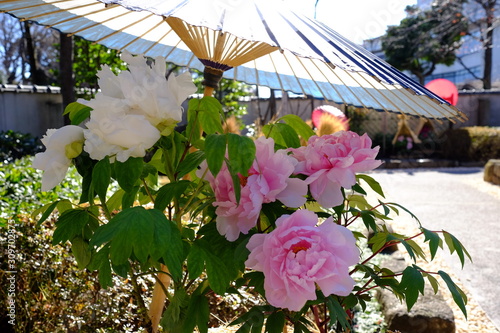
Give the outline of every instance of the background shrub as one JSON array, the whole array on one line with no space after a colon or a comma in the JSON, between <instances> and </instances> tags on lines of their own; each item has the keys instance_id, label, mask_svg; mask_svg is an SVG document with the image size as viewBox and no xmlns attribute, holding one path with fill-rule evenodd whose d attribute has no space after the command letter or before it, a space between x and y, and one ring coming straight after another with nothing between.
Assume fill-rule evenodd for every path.
<instances>
[{"instance_id":1,"label":"background shrub","mask_svg":"<svg viewBox=\"0 0 500 333\"><path fill-rule=\"evenodd\" d=\"M489 159L500 158L500 128L496 127L486 127L474 126L448 130L443 134L442 139L443 139L442 148L443 154L445 158L461 161L478 161L485 162L489 160Z\"/></svg>"},{"instance_id":2,"label":"background shrub","mask_svg":"<svg viewBox=\"0 0 500 333\"><path fill-rule=\"evenodd\" d=\"M12 162L17 159L21 158L28 155L32 155L43 150L43 146L39 138L33 136L29 134L25 134L17 132L10 130L0 132L0 163L8 163Z\"/></svg>"}]
</instances>

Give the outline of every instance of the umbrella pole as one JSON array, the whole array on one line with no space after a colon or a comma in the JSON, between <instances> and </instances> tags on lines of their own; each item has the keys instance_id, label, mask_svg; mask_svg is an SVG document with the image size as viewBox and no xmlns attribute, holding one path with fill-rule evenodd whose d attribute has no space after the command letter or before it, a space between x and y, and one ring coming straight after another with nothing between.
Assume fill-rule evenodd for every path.
<instances>
[{"instance_id":1,"label":"umbrella pole","mask_svg":"<svg viewBox=\"0 0 500 333\"><path fill-rule=\"evenodd\" d=\"M223 71L209 67L205 67L204 72L204 79L202 83L205 86L204 91L204 97L208 96L212 96L215 89L219 88L219 83L222 77Z\"/></svg>"},{"instance_id":2,"label":"umbrella pole","mask_svg":"<svg viewBox=\"0 0 500 333\"><path fill-rule=\"evenodd\" d=\"M152 332L154 333L158 332L159 325L162 315L166 297L165 291L168 287L171 281L168 269L165 265L161 264L161 272L158 274L156 283L154 287L152 299L150 306L149 313L148 312L151 322Z\"/></svg>"}]
</instances>

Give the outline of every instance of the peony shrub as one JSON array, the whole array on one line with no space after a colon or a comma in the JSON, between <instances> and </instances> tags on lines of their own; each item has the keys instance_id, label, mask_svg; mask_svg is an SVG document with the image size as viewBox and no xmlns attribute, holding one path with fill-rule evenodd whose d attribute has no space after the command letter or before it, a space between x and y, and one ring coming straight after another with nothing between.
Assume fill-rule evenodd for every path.
<instances>
[{"instance_id":1,"label":"peony shrub","mask_svg":"<svg viewBox=\"0 0 500 333\"><path fill-rule=\"evenodd\" d=\"M43 171L43 190L50 190L63 179L69 165L73 163L82 177L80 201L68 204L68 200L58 200L37 210L42 224L54 210L58 212L52 243L70 243L79 268L98 272L100 288L113 286L112 271L127 281L150 275L156 282L151 299L139 300L139 306L149 306L149 312L142 311L144 328L155 333L160 324L165 332L208 332L209 313L208 298L217 295L259 295L261 301L232 322L243 332L283 332L285 325L293 326L295 332L350 331L351 308L359 304L363 307L374 287L390 289L411 308L422 292L425 278L438 290L437 278L444 280L459 307L465 312L466 297L444 271L427 272L414 265L409 266L401 274L373 264L371 260L389 246L401 243L413 259L426 256L412 238L424 236L432 255L445 244L464 261L468 254L456 238L444 231L434 232L421 226L419 235L392 234L375 220L391 220L389 214L403 208L396 204L381 202L373 206L364 198L368 190L383 196L381 186L372 177L361 173L373 170L382 163L376 159L378 150L367 136L345 131L318 137L298 116L286 115L263 127L263 136L254 138L223 132L224 113L219 102L213 97L191 98L188 102L186 129L181 132L173 130L182 118L182 102L196 90L187 72L167 79L164 59L156 58L153 62L124 53L130 69L114 76L105 66L99 73L101 90L93 100L74 103L66 108L73 124L57 130L49 130L43 141L46 151L35 156L33 166ZM359 247L366 238L352 227L370 230L376 235L369 240L374 253L361 253Z\"/></svg>"}]
</instances>

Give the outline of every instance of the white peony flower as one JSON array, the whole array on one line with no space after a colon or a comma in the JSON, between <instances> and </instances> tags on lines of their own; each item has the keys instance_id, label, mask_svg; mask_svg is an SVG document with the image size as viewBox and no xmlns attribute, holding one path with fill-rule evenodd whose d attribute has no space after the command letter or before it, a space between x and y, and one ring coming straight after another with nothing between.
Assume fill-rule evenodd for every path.
<instances>
[{"instance_id":1,"label":"white peony flower","mask_svg":"<svg viewBox=\"0 0 500 333\"><path fill-rule=\"evenodd\" d=\"M68 169L71 164L71 159L76 157L81 154L84 139L83 128L73 125L69 125L58 129L51 129L47 130L46 134L41 140L46 147L46 151L41 153L36 154L32 164L33 167L44 171L42 178L42 191L46 191L50 190L60 183L64 178Z\"/></svg>"},{"instance_id":2,"label":"white peony flower","mask_svg":"<svg viewBox=\"0 0 500 333\"><path fill-rule=\"evenodd\" d=\"M192 83L191 75L187 72L177 77L171 76L167 81L165 58L157 57L150 67L143 57L135 57L128 53L122 53L122 59L128 63L129 70L115 75L107 65L98 72L100 91L93 100L88 101L82 100L77 101L92 108L90 120L86 125L88 129L85 133L86 143L84 149L90 154L91 158L99 160L107 156L116 156L118 160L123 162L130 157L143 157L148 149L163 135L169 135L182 118L182 102L190 95L196 92L196 86Z\"/></svg>"},{"instance_id":3,"label":"white peony flower","mask_svg":"<svg viewBox=\"0 0 500 333\"><path fill-rule=\"evenodd\" d=\"M100 160L107 156L115 157L119 162L124 162L130 157L144 157L147 149L153 146L161 137L160 131L149 122L144 115L128 114L124 112L127 108L123 100L117 99L102 95L98 95L92 102L89 106L94 107L90 119L86 124L87 129L83 132L86 140L84 148L89 154L92 159Z\"/></svg>"}]
</instances>

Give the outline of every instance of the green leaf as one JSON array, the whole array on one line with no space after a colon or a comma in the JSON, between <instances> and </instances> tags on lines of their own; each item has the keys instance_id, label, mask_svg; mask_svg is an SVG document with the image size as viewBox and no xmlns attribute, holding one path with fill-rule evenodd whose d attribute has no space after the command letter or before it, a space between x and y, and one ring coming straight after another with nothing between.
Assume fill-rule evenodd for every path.
<instances>
[{"instance_id":1,"label":"green leaf","mask_svg":"<svg viewBox=\"0 0 500 333\"><path fill-rule=\"evenodd\" d=\"M330 322L331 326L335 326L337 322L341 325L344 330L350 330L350 324L348 320L348 316L345 310L338 301L337 297L329 296L326 300L326 304L328 308L330 315Z\"/></svg>"},{"instance_id":2,"label":"green leaf","mask_svg":"<svg viewBox=\"0 0 500 333\"><path fill-rule=\"evenodd\" d=\"M283 137L280 133L276 128L275 124L266 124L266 125L262 127L262 132L265 136L267 138L272 138L277 146L284 148L286 148L287 145Z\"/></svg>"},{"instance_id":3,"label":"green leaf","mask_svg":"<svg viewBox=\"0 0 500 333\"><path fill-rule=\"evenodd\" d=\"M372 229L373 231L377 231L377 225L374 217L374 213L372 211L366 210L364 210L360 212L362 220L364 224L367 229Z\"/></svg>"},{"instance_id":4,"label":"green leaf","mask_svg":"<svg viewBox=\"0 0 500 333\"><path fill-rule=\"evenodd\" d=\"M295 132L299 135L305 140L307 141L311 136L315 135L315 134L311 127L302 120L299 116L291 114L288 114L278 119L278 121L283 121L288 125L292 127Z\"/></svg>"},{"instance_id":5,"label":"green leaf","mask_svg":"<svg viewBox=\"0 0 500 333\"><path fill-rule=\"evenodd\" d=\"M209 316L210 312L208 300L204 295L193 295L190 300L189 305L187 309L186 316L187 320L185 320L183 328L183 333L189 333L193 332L196 325L200 333L208 333L208 328Z\"/></svg>"},{"instance_id":6,"label":"green leaf","mask_svg":"<svg viewBox=\"0 0 500 333\"><path fill-rule=\"evenodd\" d=\"M163 259L172 277L175 281L179 281L182 277L182 265L185 258L184 247L180 232L175 223L167 219L163 213L157 210L148 210L151 217L150 218L154 223L154 234L151 255L157 262L161 256Z\"/></svg>"},{"instance_id":7,"label":"green leaf","mask_svg":"<svg viewBox=\"0 0 500 333\"><path fill-rule=\"evenodd\" d=\"M90 202L94 198L95 194L93 190L91 190L92 180L92 172L93 168L97 161L91 159L88 153L84 152L74 159L75 166L78 172L82 177L82 192L80 198L80 203Z\"/></svg>"},{"instance_id":8,"label":"green leaf","mask_svg":"<svg viewBox=\"0 0 500 333\"><path fill-rule=\"evenodd\" d=\"M225 158L226 150L226 142L227 140L226 135L215 134L211 134L206 137L205 144L205 153L208 167L210 171L214 177L218 174L222 166L222 164Z\"/></svg>"},{"instance_id":9,"label":"green leaf","mask_svg":"<svg viewBox=\"0 0 500 333\"><path fill-rule=\"evenodd\" d=\"M205 152L200 150L198 150L186 156L186 158L179 164L177 169L176 171L178 180L195 169L202 163L205 158Z\"/></svg>"},{"instance_id":10,"label":"green leaf","mask_svg":"<svg viewBox=\"0 0 500 333\"><path fill-rule=\"evenodd\" d=\"M198 111L200 103L200 99L196 98L193 98L188 101L187 119L186 136L190 142L194 144L200 140L202 132L199 119L199 111Z\"/></svg>"},{"instance_id":11,"label":"green leaf","mask_svg":"<svg viewBox=\"0 0 500 333\"><path fill-rule=\"evenodd\" d=\"M342 305L346 308L349 309L351 309L358 304L358 298L352 293L343 299Z\"/></svg>"},{"instance_id":12,"label":"green leaf","mask_svg":"<svg viewBox=\"0 0 500 333\"><path fill-rule=\"evenodd\" d=\"M282 333L285 323L285 315L283 311L276 311L271 314L266 320L265 333Z\"/></svg>"},{"instance_id":13,"label":"green leaf","mask_svg":"<svg viewBox=\"0 0 500 333\"><path fill-rule=\"evenodd\" d=\"M437 294L439 290L439 284L436 278L434 278L431 274L425 273L423 273L423 276L428 279L428 280L432 287L435 295L436 294Z\"/></svg>"},{"instance_id":14,"label":"green leaf","mask_svg":"<svg viewBox=\"0 0 500 333\"><path fill-rule=\"evenodd\" d=\"M122 189L118 189L109 199L106 203L107 206L110 212L111 211L118 210L122 205L123 197L126 192Z\"/></svg>"},{"instance_id":15,"label":"green leaf","mask_svg":"<svg viewBox=\"0 0 500 333\"><path fill-rule=\"evenodd\" d=\"M161 323L164 329L171 332L178 331L181 320L182 322L181 313L182 309L186 307L189 303L189 297L184 288L180 288L175 290L175 292L173 296L169 298L170 303L165 311L162 316ZM187 318L189 322L193 318Z\"/></svg>"},{"instance_id":16,"label":"green leaf","mask_svg":"<svg viewBox=\"0 0 500 333\"><path fill-rule=\"evenodd\" d=\"M142 158L129 158L124 162L115 161L115 173L117 181L121 188L128 192L132 191L136 185L142 173L143 167L143 162Z\"/></svg>"},{"instance_id":17,"label":"green leaf","mask_svg":"<svg viewBox=\"0 0 500 333\"><path fill-rule=\"evenodd\" d=\"M442 249L442 241L438 234L429 230L422 228L422 232L424 233L425 238L425 242L429 241L429 246L431 254L431 260L433 260L437 252L437 250L440 246Z\"/></svg>"},{"instance_id":18,"label":"green leaf","mask_svg":"<svg viewBox=\"0 0 500 333\"><path fill-rule=\"evenodd\" d=\"M112 268L114 272L120 276L125 279L128 275L128 273L130 270L130 264L128 261L121 265L112 265Z\"/></svg>"},{"instance_id":19,"label":"green leaf","mask_svg":"<svg viewBox=\"0 0 500 333\"><path fill-rule=\"evenodd\" d=\"M95 190L101 201L101 202L106 203L106 195L107 189L110 183L111 177L111 167L108 156L105 158L99 161L94 167L92 174L92 186L94 190Z\"/></svg>"},{"instance_id":20,"label":"green leaf","mask_svg":"<svg viewBox=\"0 0 500 333\"><path fill-rule=\"evenodd\" d=\"M99 246L110 241L110 256L111 260L114 265L120 265L126 262L131 255L133 251L138 260L142 263L146 262L148 254L151 252L149 247L153 244L154 225L151 220L150 214L142 207L133 207L124 210L115 216L106 224L99 227L96 231L91 241L91 246Z\"/></svg>"},{"instance_id":21,"label":"green leaf","mask_svg":"<svg viewBox=\"0 0 500 333\"><path fill-rule=\"evenodd\" d=\"M275 123L275 128L281 136L286 145L286 148L297 148L301 146L299 137L297 133L292 127L287 124L279 123Z\"/></svg>"},{"instance_id":22,"label":"green leaf","mask_svg":"<svg viewBox=\"0 0 500 333\"><path fill-rule=\"evenodd\" d=\"M188 258L188 263L195 273L199 273L202 266L201 260L204 260L209 283L213 291L219 294L224 294L231 280L237 276L238 272L238 268L234 262L234 250L237 245L229 242L219 235L213 235L212 229L205 229L208 233L203 238L196 240L191 248L191 252ZM201 231L197 234L203 234L204 231Z\"/></svg>"},{"instance_id":23,"label":"green leaf","mask_svg":"<svg viewBox=\"0 0 500 333\"><path fill-rule=\"evenodd\" d=\"M352 190L358 193L365 195L367 195L366 191L358 184L357 183L352 186Z\"/></svg>"},{"instance_id":24,"label":"green leaf","mask_svg":"<svg viewBox=\"0 0 500 333\"><path fill-rule=\"evenodd\" d=\"M472 259L470 255L467 250L466 250L458 239L451 234L445 231L443 231L445 241L449 249L451 254L452 254L456 251L460 259L462 267L463 269L465 262L465 255L469 258L470 262Z\"/></svg>"},{"instance_id":25,"label":"green leaf","mask_svg":"<svg viewBox=\"0 0 500 333\"><path fill-rule=\"evenodd\" d=\"M402 209L406 212L421 225L421 223L419 219L410 211L404 207L399 204L395 203L389 203L385 204L388 205L398 216L399 214L399 212L396 207L398 207Z\"/></svg>"},{"instance_id":26,"label":"green leaf","mask_svg":"<svg viewBox=\"0 0 500 333\"><path fill-rule=\"evenodd\" d=\"M205 251L205 255L206 265L207 274L210 286L215 293L220 294L224 294L231 280L231 277L227 268L225 264L220 257L217 256L212 253Z\"/></svg>"},{"instance_id":27,"label":"green leaf","mask_svg":"<svg viewBox=\"0 0 500 333\"><path fill-rule=\"evenodd\" d=\"M205 266L205 251L197 244L195 242L191 249L187 259L187 265L189 273L189 278L193 280L201 275Z\"/></svg>"},{"instance_id":28,"label":"green leaf","mask_svg":"<svg viewBox=\"0 0 500 333\"><path fill-rule=\"evenodd\" d=\"M137 196L137 194L140 188L139 186L134 186L123 194L121 198L121 202L122 210L133 206Z\"/></svg>"},{"instance_id":29,"label":"green leaf","mask_svg":"<svg viewBox=\"0 0 500 333\"><path fill-rule=\"evenodd\" d=\"M384 194L381 186L376 180L369 176L364 174L357 174L356 177L359 182L360 179L366 182L370 187L370 188L378 194L385 198L385 196Z\"/></svg>"},{"instance_id":30,"label":"green leaf","mask_svg":"<svg viewBox=\"0 0 500 333\"><path fill-rule=\"evenodd\" d=\"M413 306L417 300L419 292L424 295L425 282L421 272L414 266L409 266L403 271L403 275L401 280L400 287L404 289L404 292L408 311L410 311Z\"/></svg>"},{"instance_id":31,"label":"green leaf","mask_svg":"<svg viewBox=\"0 0 500 333\"><path fill-rule=\"evenodd\" d=\"M85 226L89 223L90 216L87 211L80 209L73 209L65 212L60 216L56 224L56 228L54 232L52 241L53 245L65 242L74 238L74 237L83 235L83 230Z\"/></svg>"},{"instance_id":32,"label":"green leaf","mask_svg":"<svg viewBox=\"0 0 500 333\"><path fill-rule=\"evenodd\" d=\"M467 304L467 297L463 291L455 284L447 273L443 271L438 271L438 273L445 282L447 284L448 288L450 291L454 300L457 305L461 310L465 317L466 319L467 317L467 313L465 305Z\"/></svg>"},{"instance_id":33,"label":"green leaf","mask_svg":"<svg viewBox=\"0 0 500 333\"><path fill-rule=\"evenodd\" d=\"M62 199L64 200L59 200L59 201L56 208L57 208L58 212L61 214L68 210L72 209L73 205L70 200L66 199Z\"/></svg>"},{"instance_id":34,"label":"green leaf","mask_svg":"<svg viewBox=\"0 0 500 333\"><path fill-rule=\"evenodd\" d=\"M234 173L239 173L244 176L248 176L248 171L252 165L255 159L256 150L254 141L251 138L230 133L227 134L228 148L228 154L229 162Z\"/></svg>"},{"instance_id":35,"label":"green leaf","mask_svg":"<svg viewBox=\"0 0 500 333\"><path fill-rule=\"evenodd\" d=\"M147 163L155 168L155 169L164 174L166 174L164 157L163 154L163 150L161 149L157 149L150 161Z\"/></svg>"},{"instance_id":36,"label":"green leaf","mask_svg":"<svg viewBox=\"0 0 500 333\"><path fill-rule=\"evenodd\" d=\"M222 106L219 101L215 98L210 96L204 96L200 101L199 108L200 110L198 115L201 126L205 133L210 134L217 133L223 133L221 114L222 114Z\"/></svg>"},{"instance_id":37,"label":"green leaf","mask_svg":"<svg viewBox=\"0 0 500 333\"><path fill-rule=\"evenodd\" d=\"M92 110L92 108L77 102L73 102L69 104L68 104L64 111L63 115L69 114L69 117L72 125L78 125L88 118L90 117L90 113Z\"/></svg>"},{"instance_id":38,"label":"green leaf","mask_svg":"<svg viewBox=\"0 0 500 333\"><path fill-rule=\"evenodd\" d=\"M241 197L241 189L240 176L241 174L235 171L231 164L226 160L226 165L231 177L233 183L233 187L236 200L237 204L238 202L238 205Z\"/></svg>"},{"instance_id":39,"label":"green leaf","mask_svg":"<svg viewBox=\"0 0 500 333\"><path fill-rule=\"evenodd\" d=\"M244 332L253 333L261 333L264 323L264 312L266 312L273 308L266 306L255 306L248 311L248 312L244 314L239 318L229 324L232 325L242 324L240 328L235 332L240 333Z\"/></svg>"},{"instance_id":40,"label":"green leaf","mask_svg":"<svg viewBox=\"0 0 500 333\"><path fill-rule=\"evenodd\" d=\"M71 241L72 246L71 247L73 255L74 255L78 265L78 268L81 269L85 268L90 262L92 254L88 242L84 241L82 237L78 236L75 236Z\"/></svg>"},{"instance_id":41,"label":"green leaf","mask_svg":"<svg viewBox=\"0 0 500 333\"><path fill-rule=\"evenodd\" d=\"M373 253L377 253L386 243L388 240L388 234L384 232L378 232L371 237L368 243L370 244L374 244L372 245L372 249Z\"/></svg>"},{"instance_id":42,"label":"green leaf","mask_svg":"<svg viewBox=\"0 0 500 333\"><path fill-rule=\"evenodd\" d=\"M186 180L180 180L180 181L169 183L161 187L158 192L156 198L154 207L160 211L164 211L169 204L171 203L174 198L180 198L183 193L184 193L191 183L190 181Z\"/></svg>"},{"instance_id":43,"label":"green leaf","mask_svg":"<svg viewBox=\"0 0 500 333\"><path fill-rule=\"evenodd\" d=\"M93 255L89 264L87 267L90 271L99 270L99 282L101 287L105 288L109 287L113 285L112 279L111 270L109 259L109 246L105 246L98 251L95 255Z\"/></svg>"},{"instance_id":44,"label":"green leaf","mask_svg":"<svg viewBox=\"0 0 500 333\"><path fill-rule=\"evenodd\" d=\"M33 212L31 216L34 218L39 214L42 213L42 215L36 224L37 227L41 225L50 215L54 210L60 201L56 201L51 203L50 203L43 206Z\"/></svg>"}]
</instances>

